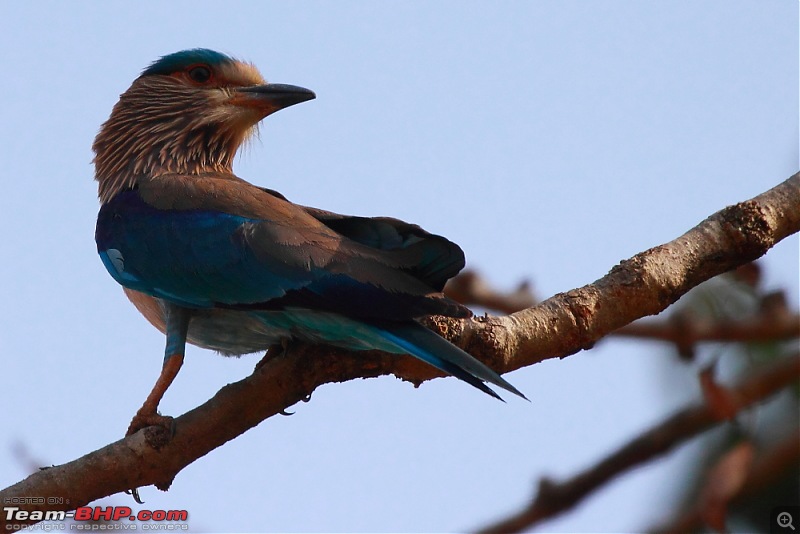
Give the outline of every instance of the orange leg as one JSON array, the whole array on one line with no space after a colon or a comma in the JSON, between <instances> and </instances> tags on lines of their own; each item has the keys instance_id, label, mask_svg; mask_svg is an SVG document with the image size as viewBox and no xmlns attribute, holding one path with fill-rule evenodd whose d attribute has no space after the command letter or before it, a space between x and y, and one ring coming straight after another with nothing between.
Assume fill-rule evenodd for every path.
<instances>
[{"instance_id":1,"label":"orange leg","mask_svg":"<svg viewBox=\"0 0 800 534\"><path fill-rule=\"evenodd\" d=\"M167 358L165 362L159 377L144 403L133 418L126 433L126 437L145 427L154 425L161 426L171 431L174 418L167 416L163 416L157 413L158 406L166 391L172 383L182 366L184 359L184 354L173 354Z\"/></svg>"},{"instance_id":2,"label":"orange leg","mask_svg":"<svg viewBox=\"0 0 800 534\"><path fill-rule=\"evenodd\" d=\"M132 420L127 431L126 437L145 427L154 425L164 427L172 433L173 429L173 418L157 414L158 406L166 391L172 383L183 364L187 334L192 312L188 309L165 301L159 301L162 307L166 329L166 344L165 357L160 376L145 401Z\"/></svg>"}]
</instances>

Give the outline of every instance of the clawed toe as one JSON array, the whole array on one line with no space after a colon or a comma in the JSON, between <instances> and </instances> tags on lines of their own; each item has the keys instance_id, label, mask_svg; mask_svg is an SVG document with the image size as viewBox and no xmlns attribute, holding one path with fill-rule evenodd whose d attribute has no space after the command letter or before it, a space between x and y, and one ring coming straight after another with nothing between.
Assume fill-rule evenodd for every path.
<instances>
[{"instance_id":1,"label":"clawed toe","mask_svg":"<svg viewBox=\"0 0 800 534\"><path fill-rule=\"evenodd\" d=\"M161 427L167 431L169 436L172 437L175 433L175 421L173 417L169 416L164 416L157 413L137 413L132 420L125 435L129 436L144 428L151 426Z\"/></svg>"}]
</instances>

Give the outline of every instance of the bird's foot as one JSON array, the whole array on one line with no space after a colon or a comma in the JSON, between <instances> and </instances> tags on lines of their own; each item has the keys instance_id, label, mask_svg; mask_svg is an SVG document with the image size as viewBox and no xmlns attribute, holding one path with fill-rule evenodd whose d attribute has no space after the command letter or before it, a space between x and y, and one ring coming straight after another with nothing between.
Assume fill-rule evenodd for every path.
<instances>
[{"instance_id":1,"label":"bird's foot","mask_svg":"<svg viewBox=\"0 0 800 534\"><path fill-rule=\"evenodd\" d=\"M262 367L269 361L287 352L288 348L288 342L283 341L279 344L271 345L267 350L265 354L262 358L256 365L254 369L254 372L259 370Z\"/></svg>"},{"instance_id":2,"label":"bird's foot","mask_svg":"<svg viewBox=\"0 0 800 534\"><path fill-rule=\"evenodd\" d=\"M131 435L142 429L145 429L144 433L145 441L152 447L157 450L167 444L175 434L175 422L173 417L169 416L164 416L154 412L144 412L144 405L133 418L126 433L126 437ZM136 503L140 505L144 503L139 494L138 488L132 488L124 492L130 494Z\"/></svg>"},{"instance_id":3,"label":"bird's foot","mask_svg":"<svg viewBox=\"0 0 800 534\"><path fill-rule=\"evenodd\" d=\"M153 412L149 413L144 413L140 410L133 418L125 435L126 437L131 435L146 427L155 427L167 433L170 438L175 435L175 421L173 417L161 415Z\"/></svg>"},{"instance_id":4,"label":"bird's foot","mask_svg":"<svg viewBox=\"0 0 800 534\"><path fill-rule=\"evenodd\" d=\"M125 490L124 493L130 495L131 495L135 502L140 505L144 504L144 502L141 498L138 491L138 488L131 488L133 489Z\"/></svg>"}]
</instances>

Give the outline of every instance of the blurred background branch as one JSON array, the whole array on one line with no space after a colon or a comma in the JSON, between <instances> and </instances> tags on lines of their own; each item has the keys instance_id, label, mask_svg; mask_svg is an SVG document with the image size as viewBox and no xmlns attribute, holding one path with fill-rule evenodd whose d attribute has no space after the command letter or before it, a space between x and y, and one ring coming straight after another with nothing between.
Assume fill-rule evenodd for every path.
<instances>
[{"instance_id":1,"label":"blurred background branch","mask_svg":"<svg viewBox=\"0 0 800 534\"><path fill-rule=\"evenodd\" d=\"M563 482L555 482L545 477L539 481L537 493L529 505L525 509L481 530L485 533L519 532L534 526L544 520L570 509L591 493L621 474L670 451L673 447L697 435L722 422L718 407L707 403L682 410L644 433L588 469ZM796 384L800 375L800 355L796 354L771 364L739 385L729 390L731 398L735 400L735 414L778 392L787 386ZM739 494L739 487L734 493Z\"/></svg>"}]
</instances>

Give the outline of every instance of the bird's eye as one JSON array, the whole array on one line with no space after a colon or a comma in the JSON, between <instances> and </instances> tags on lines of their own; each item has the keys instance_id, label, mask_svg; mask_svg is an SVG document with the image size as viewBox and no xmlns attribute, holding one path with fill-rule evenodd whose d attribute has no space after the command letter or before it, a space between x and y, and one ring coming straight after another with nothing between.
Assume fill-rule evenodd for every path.
<instances>
[{"instance_id":1,"label":"bird's eye","mask_svg":"<svg viewBox=\"0 0 800 534\"><path fill-rule=\"evenodd\" d=\"M209 81L212 75L210 69L206 66L194 66L188 70L188 74L189 78L195 82L200 83L205 83Z\"/></svg>"}]
</instances>

